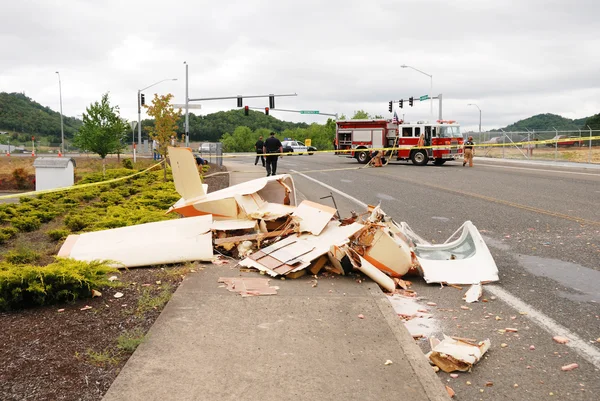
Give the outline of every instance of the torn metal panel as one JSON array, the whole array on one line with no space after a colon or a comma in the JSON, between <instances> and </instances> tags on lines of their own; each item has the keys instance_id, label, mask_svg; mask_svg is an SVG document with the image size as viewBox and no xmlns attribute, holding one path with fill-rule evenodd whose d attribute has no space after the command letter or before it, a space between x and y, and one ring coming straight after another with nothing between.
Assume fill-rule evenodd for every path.
<instances>
[{"instance_id":1,"label":"torn metal panel","mask_svg":"<svg viewBox=\"0 0 600 401\"><path fill-rule=\"evenodd\" d=\"M371 246L364 255L365 259L379 269L395 277L399 277L405 275L411 266L411 252L407 244L393 237L386 228L382 227L375 231L372 239Z\"/></svg>"},{"instance_id":2,"label":"torn metal panel","mask_svg":"<svg viewBox=\"0 0 600 401\"><path fill-rule=\"evenodd\" d=\"M464 300L468 303L470 303L477 302L482 295L482 286L479 282L479 284L475 284L471 286L469 290L467 291L463 297Z\"/></svg>"},{"instance_id":3,"label":"torn metal panel","mask_svg":"<svg viewBox=\"0 0 600 401\"><path fill-rule=\"evenodd\" d=\"M315 235L319 235L331 220L336 213L336 209L330 207L306 200L301 202L292 215L295 219L299 220L299 226L300 232L309 232Z\"/></svg>"},{"instance_id":4,"label":"torn metal panel","mask_svg":"<svg viewBox=\"0 0 600 401\"><path fill-rule=\"evenodd\" d=\"M315 236L311 234L292 235L273 244L251 255L240 262L240 266L252 267L265 272L271 276L284 275L290 272L298 271L310 266L311 262L321 256L326 254L332 244L341 245L348 242L348 238L360 230L363 226L357 223L347 226L340 226L340 222L330 222L320 236Z\"/></svg>"},{"instance_id":5,"label":"torn metal panel","mask_svg":"<svg viewBox=\"0 0 600 401\"><path fill-rule=\"evenodd\" d=\"M470 371L473 365L478 362L490 347L492 343L487 339L476 344L461 340L457 340L444 335L444 340L435 346L429 355L429 360L445 372L449 373L455 371Z\"/></svg>"},{"instance_id":6,"label":"torn metal panel","mask_svg":"<svg viewBox=\"0 0 600 401\"><path fill-rule=\"evenodd\" d=\"M251 277L220 277L217 282L226 284L228 291L239 293L243 297L265 295L277 295L277 290L280 287L274 286L269 286L270 279Z\"/></svg>"},{"instance_id":7,"label":"torn metal panel","mask_svg":"<svg viewBox=\"0 0 600 401\"><path fill-rule=\"evenodd\" d=\"M415 234L406 224L402 223L403 232L416 243L414 250L424 278L427 283L470 284L499 280L497 267L493 258L478 230L471 222L467 221L443 244L431 245ZM456 240L451 241L459 232L460 236Z\"/></svg>"},{"instance_id":8,"label":"torn metal panel","mask_svg":"<svg viewBox=\"0 0 600 401\"><path fill-rule=\"evenodd\" d=\"M268 204L276 204L294 207L296 203L296 196L294 183L292 177L286 174L261 178L242 183L211 193L206 193L202 186L192 153L184 148L173 148L169 147L169 158L172 164L176 165L173 171L173 175L177 191L183 197L171 207L166 213L175 212L187 217L211 214L215 220L243 218L248 214L237 202L242 196L253 195L251 199L260 210L261 205ZM243 205L252 210L250 200ZM272 209L266 210L262 209L262 213L273 213ZM287 214L291 213L294 209L286 209ZM282 213L279 209L277 213Z\"/></svg>"},{"instance_id":9,"label":"torn metal panel","mask_svg":"<svg viewBox=\"0 0 600 401\"><path fill-rule=\"evenodd\" d=\"M234 220L218 220L212 222L211 229L215 231L224 231L247 230L257 230L258 226L257 222L253 220L247 220L238 219Z\"/></svg>"},{"instance_id":10,"label":"torn metal panel","mask_svg":"<svg viewBox=\"0 0 600 401\"><path fill-rule=\"evenodd\" d=\"M212 215L184 219L170 220L80 234L67 239L58 253L58 257L67 257L82 261L105 260L114 261L116 267L133 267L186 262L191 261L209 261L213 259L212 236L211 231Z\"/></svg>"}]
</instances>

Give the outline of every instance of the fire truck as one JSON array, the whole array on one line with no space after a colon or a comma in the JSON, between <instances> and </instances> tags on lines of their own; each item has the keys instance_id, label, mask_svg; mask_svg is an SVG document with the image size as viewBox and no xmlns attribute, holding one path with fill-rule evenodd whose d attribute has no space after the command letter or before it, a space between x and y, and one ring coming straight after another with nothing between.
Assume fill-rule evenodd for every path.
<instances>
[{"instance_id":1,"label":"fire truck","mask_svg":"<svg viewBox=\"0 0 600 401\"><path fill-rule=\"evenodd\" d=\"M463 138L460 132L460 125L452 120L439 120L434 123L422 122L412 123L401 121L395 122L385 119L365 119L361 120L340 120L336 122L337 155L356 158L359 163L365 164L371 159L371 149L386 148L392 148L385 152L387 158L396 157L396 160L411 160L414 165L426 165L430 160L436 165L443 165L446 161L459 159L463 158ZM424 134L424 148L417 147L421 133Z\"/></svg>"}]
</instances>

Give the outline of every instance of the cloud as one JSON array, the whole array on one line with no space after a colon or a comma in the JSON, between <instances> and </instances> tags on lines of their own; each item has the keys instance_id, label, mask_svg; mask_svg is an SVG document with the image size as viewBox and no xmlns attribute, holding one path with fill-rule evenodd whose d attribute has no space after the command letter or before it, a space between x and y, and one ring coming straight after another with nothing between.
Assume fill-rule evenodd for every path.
<instances>
[{"instance_id":1,"label":"cloud","mask_svg":"<svg viewBox=\"0 0 600 401\"><path fill-rule=\"evenodd\" d=\"M0 49L5 61L0 69L0 91L24 92L35 100L58 111L58 83L55 71L61 71L64 114L75 116L107 91L127 119L137 119L137 90L167 78L178 78L177 82L167 81L148 89L147 94L172 92L177 103L185 102L185 64L189 65L189 94L193 98L297 92L298 96L276 99L278 108L317 110L348 115L359 109L388 116L387 101L430 93L430 77L413 70L399 68L403 63L433 75L433 95L443 93L443 117L458 120L466 129L477 129L479 118L477 109L466 105L473 102L481 106L483 127L500 127L535 114L550 112L574 119L600 112L600 52L600 29L596 22L600 4L591 0L504 2L489 0L414 0L278 1L255 0L214 2L174 0L170 2L99 0L94 2L26 0L9 4L0 31ZM429 102L420 102L397 111L409 120L431 119ZM235 108L235 100L203 102L201 114ZM272 116L293 121L324 122L326 118L273 111ZM244 102L254 107L266 107L268 99L248 99ZM434 118L439 114L436 100Z\"/></svg>"}]
</instances>

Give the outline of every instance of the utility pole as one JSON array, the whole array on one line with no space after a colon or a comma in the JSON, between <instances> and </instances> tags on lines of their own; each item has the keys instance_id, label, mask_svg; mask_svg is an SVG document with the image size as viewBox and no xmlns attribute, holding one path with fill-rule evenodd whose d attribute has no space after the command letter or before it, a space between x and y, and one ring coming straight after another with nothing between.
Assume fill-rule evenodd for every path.
<instances>
[{"instance_id":1,"label":"utility pole","mask_svg":"<svg viewBox=\"0 0 600 401\"><path fill-rule=\"evenodd\" d=\"M188 70L188 65L186 61L184 61L186 72L186 81L185 102L185 139L186 137L185 143L186 147L189 147L189 92Z\"/></svg>"},{"instance_id":2,"label":"utility pole","mask_svg":"<svg viewBox=\"0 0 600 401\"><path fill-rule=\"evenodd\" d=\"M64 146L64 131L63 120L62 99L62 92L60 74L57 70L56 73L58 75L59 83L59 87L60 107L61 129L61 154L65 155L64 154L65 151Z\"/></svg>"}]
</instances>

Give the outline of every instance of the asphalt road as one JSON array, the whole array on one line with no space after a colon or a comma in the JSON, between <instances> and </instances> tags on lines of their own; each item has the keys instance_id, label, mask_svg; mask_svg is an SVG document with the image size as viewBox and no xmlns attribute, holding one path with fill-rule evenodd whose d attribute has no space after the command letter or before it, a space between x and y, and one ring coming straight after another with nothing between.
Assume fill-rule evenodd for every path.
<instances>
[{"instance_id":1,"label":"asphalt road","mask_svg":"<svg viewBox=\"0 0 600 401\"><path fill-rule=\"evenodd\" d=\"M332 193L342 215L348 215L351 210L362 211L365 204L381 203L383 210L397 221L406 221L422 238L439 243L444 242L465 220L471 220L482 233L499 269L501 281L484 287L484 302L466 304L462 299L463 290L426 284L418 277L413 278L413 289L418 292L420 308L431 310L431 319L412 319L413 330L441 338L443 334L481 340L490 337L492 348L470 373L460 373L457 379L439 372L440 379L455 390L459 400L598 400L600 391L600 330L600 169L554 167L475 160L475 168L462 167L460 162L450 162L440 168L432 165L419 167L403 162L393 162L383 168L355 169L361 167L355 160L331 155L287 156L280 160L278 173L297 172L294 176L300 198L331 204L332 199L320 199ZM571 340L566 346L551 340L556 335L567 335ZM560 367L576 362L580 367L572 371L562 371ZM419 340L424 353L429 351L428 341ZM254 159L243 157L235 160L249 164ZM507 328L516 328L518 332L503 332ZM426 302L434 302L438 306L427 306Z\"/></svg>"}]
</instances>

